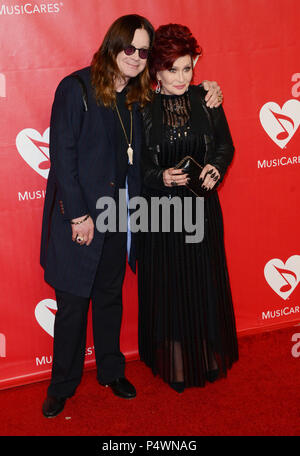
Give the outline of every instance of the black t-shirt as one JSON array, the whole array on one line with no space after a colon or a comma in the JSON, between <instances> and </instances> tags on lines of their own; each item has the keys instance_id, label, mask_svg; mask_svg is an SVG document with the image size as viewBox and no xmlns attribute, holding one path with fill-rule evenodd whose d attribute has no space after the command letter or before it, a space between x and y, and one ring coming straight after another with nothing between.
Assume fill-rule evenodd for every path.
<instances>
[{"instance_id":1,"label":"black t-shirt","mask_svg":"<svg viewBox=\"0 0 300 456\"><path fill-rule=\"evenodd\" d=\"M117 137L117 152L116 156L117 160L116 187L116 189L121 188L125 188L125 185L128 168L128 157L127 153L128 145L117 111L114 111L115 117ZM126 87L120 92L116 92L116 100L118 109L127 135L128 141L130 141L130 113L125 103L126 95Z\"/></svg>"}]
</instances>

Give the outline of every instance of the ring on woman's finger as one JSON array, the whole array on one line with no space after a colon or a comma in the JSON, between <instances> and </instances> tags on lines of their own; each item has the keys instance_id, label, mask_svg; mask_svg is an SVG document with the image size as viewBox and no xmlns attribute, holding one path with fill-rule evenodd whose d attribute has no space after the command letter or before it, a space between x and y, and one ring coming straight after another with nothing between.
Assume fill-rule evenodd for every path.
<instances>
[{"instance_id":1,"label":"ring on woman's finger","mask_svg":"<svg viewBox=\"0 0 300 456\"><path fill-rule=\"evenodd\" d=\"M175 181L171 181L171 186L177 186L177 183Z\"/></svg>"},{"instance_id":2,"label":"ring on woman's finger","mask_svg":"<svg viewBox=\"0 0 300 456\"><path fill-rule=\"evenodd\" d=\"M218 99L218 102L221 102L223 100L223 96L221 95L219 95L217 99Z\"/></svg>"},{"instance_id":3,"label":"ring on woman's finger","mask_svg":"<svg viewBox=\"0 0 300 456\"><path fill-rule=\"evenodd\" d=\"M76 242L79 243L81 243L83 240L83 238L79 236L76 237Z\"/></svg>"}]
</instances>

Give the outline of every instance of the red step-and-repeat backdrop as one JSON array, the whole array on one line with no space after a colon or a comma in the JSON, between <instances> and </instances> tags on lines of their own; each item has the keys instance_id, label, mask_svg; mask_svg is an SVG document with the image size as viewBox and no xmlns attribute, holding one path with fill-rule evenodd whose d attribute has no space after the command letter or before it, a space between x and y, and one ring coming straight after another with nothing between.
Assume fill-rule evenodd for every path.
<instances>
[{"instance_id":1,"label":"red step-and-repeat backdrop","mask_svg":"<svg viewBox=\"0 0 300 456\"><path fill-rule=\"evenodd\" d=\"M56 306L53 289L44 282L39 260L41 221L49 163L49 117L55 89L61 78L79 68L89 65L93 54L98 48L110 24L120 15L134 13L146 16L156 26L171 22L189 25L203 49L203 55L196 64L195 83L204 79L217 80L224 93L224 105L236 147L236 154L223 185L219 190L224 216L226 249L239 334L266 330L282 325L293 325L300 320L300 273L299 208L300 192L299 181L300 159L300 49L299 28L300 0L113 0L0 0L0 35L1 49L0 72L0 225L1 229L0 242L1 273L0 278L0 389L49 378L52 359L53 328ZM124 288L124 307L121 346L128 359L137 358L137 278L128 268ZM95 363L90 319L86 352L86 368L93 367Z\"/></svg>"}]
</instances>

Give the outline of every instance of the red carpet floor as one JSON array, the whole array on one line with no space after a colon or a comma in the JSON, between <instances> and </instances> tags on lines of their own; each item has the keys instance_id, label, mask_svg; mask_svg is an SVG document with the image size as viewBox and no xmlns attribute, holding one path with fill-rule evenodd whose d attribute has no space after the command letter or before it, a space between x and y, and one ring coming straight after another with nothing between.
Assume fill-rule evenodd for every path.
<instances>
[{"instance_id":1,"label":"red carpet floor","mask_svg":"<svg viewBox=\"0 0 300 456\"><path fill-rule=\"evenodd\" d=\"M128 362L126 369L126 375L136 386L138 393L137 398L129 401L117 398L111 393L110 389L99 386L95 377L95 370L85 372L80 386L75 396L67 401L64 411L55 419L45 419L40 412L45 395L48 382L42 382L21 387L0 391L0 436L7 436L296 436L300 434L300 357L292 357L292 335L300 332L300 326L245 337L239 338L240 360L230 371L228 377L202 388L189 389L180 395L171 390L159 377L153 377L150 371L140 361Z\"/></svg>"}]
</instances>

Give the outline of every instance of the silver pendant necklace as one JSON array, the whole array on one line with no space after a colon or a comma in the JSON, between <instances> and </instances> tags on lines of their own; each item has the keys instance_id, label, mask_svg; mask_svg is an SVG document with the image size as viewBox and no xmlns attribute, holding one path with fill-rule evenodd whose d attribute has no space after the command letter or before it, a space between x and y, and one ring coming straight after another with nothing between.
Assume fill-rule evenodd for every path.
<instances>
[{"instance_id":1,"label":"silver pendant necklace","mask_svg":"<svg viewBox=\"0 0 300 456\"><path fill-rule=\"evenodd\" d=\"M133 163L133 155L132 140L133 120L132 116L132 112L130 109L130 142L128 139L125 128L123 123L118 109L117 104L115 104L115 106L121 125L126 139L127 145L128 143L127 153L129 161L129 164L132 165Z\"/></svg>"}]
</instances>

